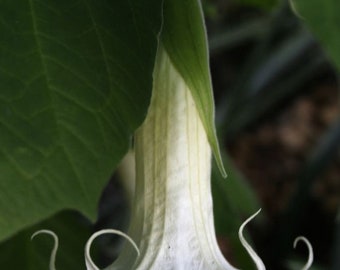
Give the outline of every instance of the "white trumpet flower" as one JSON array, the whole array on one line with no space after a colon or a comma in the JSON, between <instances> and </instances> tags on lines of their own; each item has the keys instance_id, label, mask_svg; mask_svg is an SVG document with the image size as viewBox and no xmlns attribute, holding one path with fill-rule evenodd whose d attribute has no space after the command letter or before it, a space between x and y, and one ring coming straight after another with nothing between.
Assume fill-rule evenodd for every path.
<instances>
[{"instance_id":1,"label":"white trumpet flower","mask_svg":"<svg viewBox=\"0 0 340 270\"><path fill-rule=\"evenodd\" d=\"M126 237L130 244L125 245L119 257L112 265L108 266L105 270L237 270L223 257L216 240L213 219L212 199L210 185L211 157L211 150L207 137L194 101L188 87L173 65L164 48L160 45L157 54L154 72L154 80L152 100L146 119L135 135L136 177L136 187L134 199L132 216L128 236L115 230L106 230L98 232L91 237L86 245L85 254L87 270L99 270L90 257L90 246L94 238L103 233L116 233ZM265 270L264 264L244 238L242 232L245 225L258 214L259 210L242 224L239 231L239 236L243 245L253 259L259 270ZM51 260L54 265L55 254ZM296 240L301 240L305 241L303 237ZM56 269L51 265L50 270Z\"/></svg>"},{"instance_id":2,"label":"white trumpet flower","mask_svg":"<svg viewBox=\"0 0 340 270\"><path fill-rule=\"evenodd\" d=\"M138 246L141 254L135 261L131 259L135 254L131 246L127 245L115 263L107 269L188 269L235 269L225 260L218 247L215 235L212 210L212 201L210 188L211 150L200 118L190 91L182 78L172 64L165 50L160 46L157 56L154 77L154 86L151 104L145 122L136 132L135 141L136 163L136 189L134 206L129 234Z\"/></svg>"}]
</instances>

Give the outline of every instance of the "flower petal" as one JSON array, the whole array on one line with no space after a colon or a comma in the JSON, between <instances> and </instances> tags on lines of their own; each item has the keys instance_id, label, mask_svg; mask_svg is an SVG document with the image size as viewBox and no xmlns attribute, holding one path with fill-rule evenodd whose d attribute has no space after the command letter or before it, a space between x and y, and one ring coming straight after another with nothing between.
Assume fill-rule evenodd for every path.
<instances>
[{"instance_id":1,"label":"flower petal","mask_svg":"<svg viewBox=\"0 0 340 270\"><path fill-rule=\"evenodd\" d=\"M59 241L57 236L53 231L47 230L40 230L36 232L31 236L31 240L33 240L33 238L40 234L48 234L52 236L54 240L54 246L51 253L49 268L51 270L56 270L55 264L57 249L58 249Z\"/></svg>"},{"instance_id":2,"label":"flower petal","mask_svg":"<svg viewBox=\"0 0 340 270\"><path fill-rule=\"evenodd\" d=\"M308 249L309 254L308 257L307 263L305 264L301 270L308 270L311 266L312 265L314 256L313 255L313 249L311 244L308 240L308 239L302 236L298 236L294 241L293 247L296 248L298 242L301 241L305 243Z\"/></svg>"},{"instance_id":3,"label":"flower petal","mask_svg":"<svg viewBox=\"0 0 340 270\"><path fill-rule=\"evenodd\" d=\"M98 270L100 269L96 266L91 258L90 253L90 249L91 245L95 238L96 238L101 235L106 234L112 234L119 235L123 237L130 242L132 246L133 246L137 253L137 257L134 259L136 259L140 256L140 252L137 246L133 240L126 234L118 230L110 229L105 229L97 232L92 235L87 242L85 248L85 261L87 270Z\"/></svg>"},{"instance_id":4,"label":"flower petal","mask_svg":"<svg viewBox=\"0 0 340 270\"><path fill-rule=\"evenodd\" d=\"M258 215L261 210L260 208L256 213L251 216L240 226L239 231L239 238L242 244L247 251L248 253L251 257L256 265L258 270L264 270L266 269L264 264L260 257L259 257L253 249L245 239L243 235L243 231L245 226L254 218Z\"/></svg>"}]
</instances>

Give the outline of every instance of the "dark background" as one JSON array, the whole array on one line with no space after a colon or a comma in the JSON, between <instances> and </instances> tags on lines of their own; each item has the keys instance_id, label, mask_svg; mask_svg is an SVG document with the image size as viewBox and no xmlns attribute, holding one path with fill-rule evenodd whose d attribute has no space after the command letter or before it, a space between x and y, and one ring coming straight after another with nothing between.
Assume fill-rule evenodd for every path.
<instances>
[{"instance_id":1,"label":"dark background","mask_svg":"<svg viewBox=\"0 0 340 270\"><path fill-rule=\"evenodd\" d=\"M292 246L295 236L305 235L314 247L315 269L339 269L339 218L336 222L340 199L340 166L339 151L340 137L338 75L320 46L301 20L294 14L286 1L259 1L262 5L246 3L252 1L230 1L206 0L204 3L210 47L212 77L215 95L217 128L222 147L229 159L230 164L244 180L262 208L262 220L250 225L250 233L257 251L266 264L267 269L295 269L295 263L307 261L307 250L302 244L294 251ZM235 265L239 265L227 236L231 234L227 228L227 217L222 223L217 216L217 231L227 256L236 260ZM234 211L241 220L245 219L246 211ZM223 195L215 190L215 198Z\"/></svg>"}]
</instances>

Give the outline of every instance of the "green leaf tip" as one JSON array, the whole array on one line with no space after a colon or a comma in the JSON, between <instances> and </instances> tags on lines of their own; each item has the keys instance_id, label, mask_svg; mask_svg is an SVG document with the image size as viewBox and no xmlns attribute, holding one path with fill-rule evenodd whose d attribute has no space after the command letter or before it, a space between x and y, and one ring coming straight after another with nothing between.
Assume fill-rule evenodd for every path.
<instances>
[{"instance_id":1,"label":"green leaf tip","mask_svg":"<svg viewBox=\"0 0 340 270\"><path fill-rule=\"evenodd\" d=\"M215 111L213 97L211 80L209 66L207 38L202 9L200 1L196 0L164 0L164 6L163 17L164 21L161 36L161 40L173 64L183 78L190 90L192 94L205 130L219 169L223 177L227 176L222 160L216 133L214 118L215 118L214 111Z\"/></svg>"}]
</instances>

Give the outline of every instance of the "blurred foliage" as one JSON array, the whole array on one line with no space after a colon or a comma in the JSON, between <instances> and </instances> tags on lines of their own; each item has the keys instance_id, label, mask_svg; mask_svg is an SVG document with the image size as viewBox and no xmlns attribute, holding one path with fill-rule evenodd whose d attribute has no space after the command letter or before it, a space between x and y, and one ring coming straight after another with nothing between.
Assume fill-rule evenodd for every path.
<instances>
[{"instance_id":1,"label":"blurred foliage","mask_svg":"<svg viewBox=\"0 0 340 270\"><path fill-rule=\"evenodd\" d=\"M331 61L335 63L336 67L340 70L340 53L339 49L340 37L340 16L337 14L340 9L340 1L336 0L327 0L323 1L313 0L291 0L292 7L298 15L313 33L321 43L323 47L329 55Z\"/></svg>"},{"instance_id":2,"label":"blurred foliage","mask_svg":"<svg viewBox=\"0 0 340 270\"><path fill-rule=\"evenodd\" d=\"M209 21L211 61L217 106L216 120L220 139L227 145L233 143L241 134L249 132L261 123L284 109L290 101L306 92L306 87L311 81L320 80L325 73L337 78L337 73L332 69L328 57L336 58L337 50L333 50L340 41L335 40L340 36L335 34L340 16L334 15L335 5L334 1L319 3L300 0L304 10L300 15L309 14L310 18L306 21L299 18L292 12L288 1L279 1L271 13L253 5L246 7L242 4L238 6L234 3L244 1L229 1L230 5L224 8L224 14L215 12L215 17ZM296 188L291 197L287 208L281 213L277 213L276 220L267 220L255 226L257 235L252 234L258 251L269 269L286 269L286 261L289 257L291 269L296 269L296 265L304 261L304 257L293 256L292 242L300 231L307 217L307 210L312 204L312 190L313 184L327 168L338 152L340 139L339 122L335 121L332 125L325 129L306 159L296 178ZM248 204L234 198L236 196L253 198L255 191L250 188L249 183L245 177L237 180L240 184L245 182L248 187L239 189L234 186L235 173L240 175L234 165L226 166L229 177L224 182L213 174L212 183L215 206L217 233L221 235L228 235L228 239L232 239L241 216L248 212L238 206ZM231 249L239 252L235 257L241 266L243 259L247 263L246 259L241 257L242 252L238 248L237 238L236 241L230 240ZM324 269L325 265L318 263L319 254L315 254L317 261L313 269ZM326 49L327 54L315 39L314 34L319 38ZM312 12L317 13L317 5L321 5L322 13L313 17ZM235 11L240 13L243 8L246 15L239 15L239 19L235 18ZM317 243L313 243L316 251L321 251ZM228 188L236 192L232 194L228 193ZM325 8L333 4L333 9ZM327 248L331 250L332 241ZM251 269L242 265L243 269ZM265 211L260 214L265 217ZM260 202L253 202L255 206ZM315 229L310 229L307 234Z\"/></svg>"},{"instance_id":3,"label":"blurred foliage","mask_svg":"<svg viewBox=\"0 0 340 270\"><path fill-rule=\"evenodd\" d=\"M278 4L279 0L236 0L236 2L239 2L245 5L251 5L257 7L268 9L269 9L273 8Z\"/></svg>"}]
</instances>

